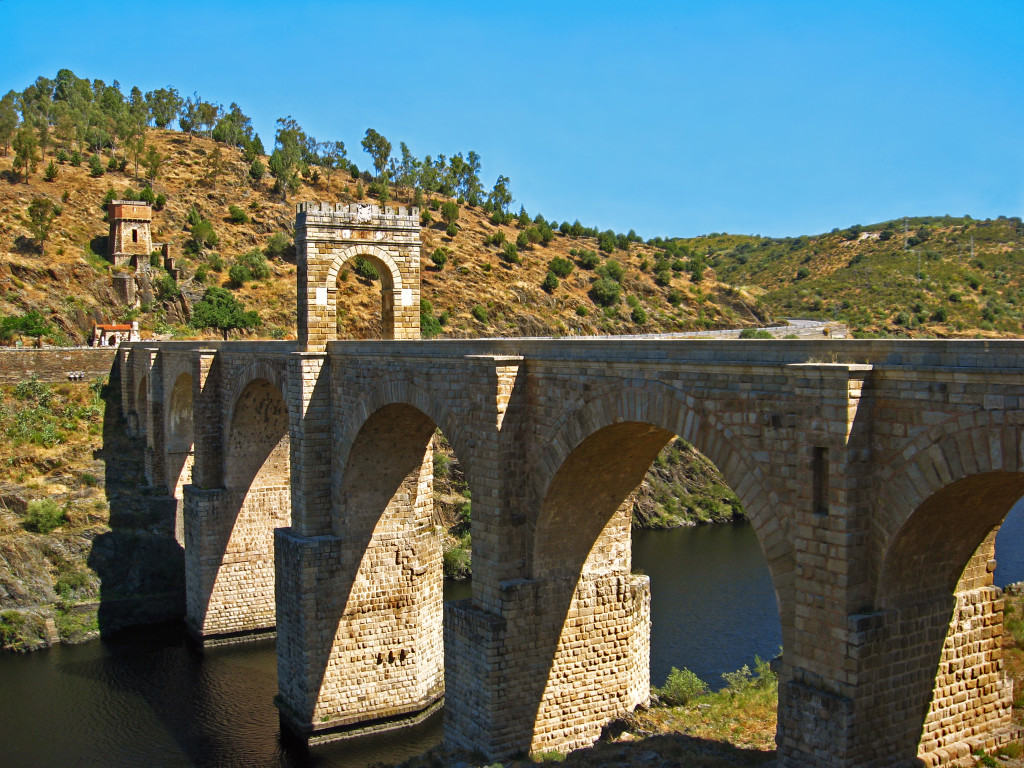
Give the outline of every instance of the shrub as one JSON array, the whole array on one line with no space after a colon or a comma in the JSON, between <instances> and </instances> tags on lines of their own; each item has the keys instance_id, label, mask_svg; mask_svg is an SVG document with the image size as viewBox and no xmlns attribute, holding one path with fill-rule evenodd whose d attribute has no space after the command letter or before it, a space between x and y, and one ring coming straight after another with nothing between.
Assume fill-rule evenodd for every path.
<instances>
[{"instance_id":1,"label":"shrub","mask_svg":"<svg viewBox=\"0 0 1024 768\"><path fill-rule=\"evenodd\" d=\"M581 317L585 317L589 315L589 309L584 305L578 305L575 310L576 314Z\"/></svg>"},{"instance_id":2,"label":"shrub","mask_svg":"<svg viewBox=\"0 0 1024 768\"><path fill-rule=\"evenodd\" d=\"M648 314L642 306L635 306L631 312L631 318L634 323L638 325L644 325L648 320Z\"/></svg>"},{"instance_id":3,"label":"shrub","mask_svg":"<svg viewBox=\"0 0 1024 768\"><path fill-rule=\"evenodd\" d=\"M694 673L687 668L679 669L672 667L664 685L655 691L663 703L669 706L683 706L695 698L707 692L707 684Z\"/></svg>"},{"instance_id":4,"label":"shrub","mask_svg":"<svg viewBox=\"0 0 1024 768\"><path fill-rule=\"evenodd\" d=\"M421 298L420 323L421 337L430 339L438 335L442 332L441 323L433 313L433 307L431 301Z\"/></svg>"},{"instance_id":5,"label":"shrub","mask_svg":"<svg viewBox=\"0 0 1024 768\"><path fill-rule=\"evenodd\" d=\"M567 259L556 257L549 262L548 268L550 273L559 278L567 278L573 270L574 266L571 261Z\"/></svg>"},{"instance_id":6,"label":"shrub","mask_svg":"<svg viewBox=\"0 0 1024 768\"><path fill-rule=\"evenodd\" d=\"M623 267L615 259L609 259L604 265L597 270L598 274L603 277L608 278L617 282L621 282L624 272Z\"/></svg>"},{"instance_id":7,"label":"shrub","mask_svg":"<svg viewBox=\"0 0 1024 768\"><path fill-rule=\"evenodd\" d=\"M768 330L747 328L742 330L739 335L739 339L770 339L775 338Z\"/></svg>"},{"instance_id":8,"label":"shrub","mask_svg":"<svg viewBox=\"0 0 1024 768\"><path fill-rule=\"evenodd\" d=\"M235 205L229 205L229 217L232 223L239 224L245 224L249 223L250 219L249 217L243 209Z\"/></svg>"},{"instance_id":9,"label":"shrub","mask_svg":"<svg viewBox=\"0 0 1024 768\"><path fill-rule=\"evenodd\" d=\"M372 281L381 279L379 273L375 266L368 260L360 256L356 256L353 260L353 271L358 277Z\"/></svg>"},{"instance_id":10,"label":"shrub","mask_svg":"<svg viewBox=\"0 0 1024 768\"><path fill-rule=\"evenodd\" d=\"M474 319L485 325L489 323L489 317L487 309L483 305L477 304L472 307L471 313Z\"/></svg>"},{"instance_id":11,"label":"shrub","mask_svg":"<svg viewBox=\"0 0 1024 768\"><path fill-rule=\"evenodd\" d=\"M528 237L526 232L520 232L517 237L515 246L519 250L526 250L530 245Z\"/></svg>"},{"instance_id":12,"label":"shrub","mask_svg":"<svg viewBox=\"0 0 1024 768\"><path fill-rule=\"evenodd\" d=\"M253 279L253 275L250 269L244 263L235 263L230 269L228 275L230 280L234 287L241 287Z\"/></svg>"},{"instance_id":13,"label":"shrub","mask_svg":"<svg viewBox=\"0 0 1024 768\"><path fill-rule=\"evenodd\" d=\"M90 175L93 177L100 177L105 173L100 157L94 153L90 158L88 166L89 164Z\"/></svg>"},{"instance_id":14,"label":"shrub","mask_svg":"<svg viewBox=\"0 0 1024 768\"><path fill-rule=\"evenodd\" d=\"M506 242L500 255L503 261L514 264L522 264L515 244L510 242Z\"/></svg>"},{"instance_id":15,"label":"shrub","mask_svg":"<svg viewBox=\"0 0 1024 768\"><path fill-rule=\"evenodd\" d=\"M798 280L804 279L810 276L810 270L806 267L800 267L795 275Z\"/></svg>"},{"instance_id":16,"label":"shrub","mask_svg":"<svg viewBox=\"0 0 1024 768\"><path fill-rule=\"evenodd\" d=\"M153 286L157 299L162 301L177 298L180 294L180 290L176 282L172 276L168 274L164 274L153 280Z\"/></svg>"},{"instance_id":17,"label":"shrub","mask_svg":"<svg viewBox=\"0 0 1024 768\"><path fill-rule=\"evenodd\" d=\"M551 294L559 286L559 282L556 276L549 270L541 283L542 289Z\"/></svg>"},{"instance_id":18,"label":"shrub","mask_svg":"<svg viewBox=\"0 0 1024 768\"><path fill-rule=\"evenodd\" d=\"M578 260L581 267L585 269L595 269L600 262L600 257L596 252L588 249L581 249L578 253Z\"/></svg>"},{"instance_id":19,"label":"shrub","mask_svg":"<svg viewBox=\"0 0 1024 768\"><path fill-rule=\"evenodd\" d=\"M621 290L620 284L616 281L607 277L602 277L592 285L589 293L594 302L601 306L608 307L612 306L618 302Z\"/></svg>"},{"instance_id":20,"label":"shrub","mask_svg":"<svg viewBox=\"0 0 1024 768\"><path fill-rule=\"evenodd\" d=\"M672 306L677 307L682 303L684 296L682 292L677 289L673 289L668 292L667 300Z\"/></svg>"},{"instance_id":21,"label":"shrub","mask_svg":"<svg viewBox=\"0 0 1024 768\"><path fill-rule=\"evenodd\" d=\"M257 249L252 249L238 258L238 263L245 265L251 272L252 278L257 279L266 279L270 277L272 273L268 261L261 251Z\"/></svg>"},{"instance_id":22,"label":"shrub","mask_svg":"<svg viewBox=\"0 0 1024 768\"><path fill-rule=\"evenodd\" d=\"M109 172L115 172L119 170L119 163L116 157L111 156L108 161L106 169Z\"/></svg>"},{"instance_id":23,"label":"shrub","mask_svg":"<svg viewBox=\"0 0 1024 768\"><path fill-rule=\"evenodd\" d=\"M421 226L426 227L430 225L433 221L433 217L429 210L422 210L420 218Z\"/></svg>"},{"instance_id":24,"label":"shrub","mask_svg":"<svg viewBox=\"0 0 1024 768\"><path fill-rule=\"evenodd\" d=\"M460 213L458 204L454 201L448 200L440 206L441 217L446 224L450 227L458 221Z\"/></svg>"},{"instance_id":25,"label":"shrub","mask_svg":"<svg viewBox=\"0 0 1024 768\"><path fill-rule=\"evenodd\" d=\"M430 257L432 262L438 270L441 270L448 261L448 254L445 249L436 248Z\"/></svg>"},{"instance_id":26,"label":"shrub","mask_svg":"<svg viewBox=\"0 0 1024 768\"><path fill-rule=\"evenodd\" d=\"M154 209L158 211L162 210L166 205L167 197L161 193L156 195L154 202Z\"/></svg>"},{"instance_id":27,"label":"shrub","mask_svg":"<svg viewBox=\"0 0 1024 768\"><path fill-rule=\"evenodd\" d=\"M285 259L294 254L294 247L290 238L286 235L282 233L274 233L268 240L263 251L268 258L274 258Z\"/></svg>"},{"instance_id":28,"label":"shrub","mask_svg":"<svg viewBox=\"0 0 1024 768\"><path fill-rule=\"evenodd\" d=\"M447 226L445 232L447 236L454 238L458 233L459 229L457 225L453 223L448 225Z\"/></svg>"},{"instance_id":29,"label":"shrub","mask_svg":"<svg viewBox=\"0 0 1024 768\"><path fill-rule=\"evenodd\" d=\"M49 182L53 181L57 178L58 172L58 167L52 159L44 170L44 179Z\"/></svg>"},{"instance_id":30,"label":"shrub","mask_svg":"<svg viewBox=\"0 0 1024 768\"><path fill-rule=\"evenodd\" d=\"M657 286L666 287L671 284L671 272L666 269L655 271L654 276L654 280Z\"/></svg>"},{"instance_id":31,"label":"shrub","mask_svg":"<svg viewBox=\"0 0 1024 768\"><path fill-rule=\"evenodd\" d=\"M443 552L443 570L445 578L455 579L459 580L467 578L471 573L471 554L470 550L460 547L453 547Z\"/></svg>"},{"instance_id":32,"label":"shrub","mask_svg":"<svg viewBox=\"0 0 1024 768\"><path fill-rule=\"evenodd\" d=\"M23 525L27 530L43 534L48 534L65 522L65 511L51 499L37 499L29 502Z\"/></svg>"}]
</instances>

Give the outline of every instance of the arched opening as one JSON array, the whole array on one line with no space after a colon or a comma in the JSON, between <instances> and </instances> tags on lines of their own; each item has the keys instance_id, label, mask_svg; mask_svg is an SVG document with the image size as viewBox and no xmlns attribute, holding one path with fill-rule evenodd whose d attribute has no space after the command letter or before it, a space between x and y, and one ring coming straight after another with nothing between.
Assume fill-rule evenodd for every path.
<instances>
[{"instance_id":1,"label":"arched opening","mask_svg":"<svg viewBox=\"0 0 1024 768\"><path fill-rule=\"evenodd\" d=\"M206 574L209 591L202 627L204 635L243 633L266 630L275 626L275 608L274 529L290 525L291 515L288 416L287 406L278 387L265 379L257 378L247 384L235 402L224 444L224 486L222 508L205 522L199 558L203 569L213 569L213 578Z\"/></svg>"},{"instance_id":2,"label":"arched opening","mask_svg":"<svg viewBox=\"0 0 1024 768\"><path fill-rule=\"evenodd\" d=\"M545 616L535 630L536 662L520 682L533 693L532 743L523 746L530 751L569 750L595 742L605 724L648 701L651 681L650 672L649 626L653 588L647 575L632 572L631 529L634 490L642 482L661 450L676 436L669 429L641 421L622 421L595 429L577 442L556 470L542 494L533 545L531 571ZM773 639L782 637L777 609L773 616ZM786 569L779 554L772 570ZM764 549L758 519L753 526ZM709 593L705 599L712 602L717 595Z\"/></svg>"},{"instance_id":3,"label":"arched opening","mask_svg":"<svg viewBox=\"0 0 1024 768\"><path fill-rule=\"evenodd\" d=\"M353 255L341 263L337 276L335 315L337 339L382 339L394 337L394 280L390 267L371 252Z\"/></svg>"},{"instance_id":4,"label":"arched opening","mask_svg":"<svg viewBox=\"0 0 1024 768\"><path fill-rule=\"evenodd\" d=\"M911 759L965 743L971 751L1009 724L1013 690L1002 664L1002 600L994 583L996 531L1012 507L1024 493L1024 473L993 471L960 478L932 494L913 511L895 536L882 564L877 602L887 625L884 638L873 651L878 654L880 679L887 679L885 737L879 728L879 743L895 758Z\"/></svg>"},{"instance_id":5,"label":"arched opening","mask_svg":"<svg viewBox=\"0 0 1024 768\"><path fill-rule=\"evenodd\" d=\"M322 616L320 647L313 646L315 689L312 693L311 721L316 730L346 730L384 720L420 718L439 706L444 690L443 593L442 536L434 512L433 489L435 421L413 405L390 404L374 412L361 427L335 478L333 527L338 540L340 567L325 584L321 604L329 607Z\"/></svg>"},{"instance_id":6,"label":"arched opening","mask_svg":"<svg viewBox=\"0 0 1024 768\"><path fill-rule=\"evenodd\" d=\"M191 481L191 474L194 456L194 449L192 376L187 373L182 373L177 378L173 386L167 407L166 423L167 427L167 485L169 494L181 500L183 486Z\"/></svg>"}]
</instances>

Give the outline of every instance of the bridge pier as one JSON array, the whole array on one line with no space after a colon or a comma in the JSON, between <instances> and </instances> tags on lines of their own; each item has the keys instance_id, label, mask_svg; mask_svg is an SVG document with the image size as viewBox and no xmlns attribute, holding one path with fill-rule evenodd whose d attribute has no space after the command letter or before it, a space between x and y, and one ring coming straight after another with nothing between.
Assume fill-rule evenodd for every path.
<instances>
[{"instance_id":1,"label":"bridge pier","mask_svg":"<svg viewBox=\"0 0 1024 768\"><path fill-rule=\"evenodd\" d=\"M517 754L555 750L563 752L594 743L607 723L649 702L650 583L647 576L624 574L582 577L577 584L564 580L517 580L501 583L501 612L489 612L465 600L445 605L445 643L446 669L445 746L484 753L491 760L504 760ZM566 611L567 589L573 595Z\"/></svg>"},{"instance_id":2,"label":"bridge pier","mask_svg":"<svg viewBox=\"0 0 1024 768\"><path fill-rule=\"evenodd\" d=\"M432 521L432 451L424 456L422 452L395 491L385 478L383 496L374 489L352 489L347 510L348 535L302 536L294 528L280 529L276 535L278 613L279 701L282 723L296 735L318 742L389 729L421 720L440 705L444 692L444 662L442 624L443 579L441 545ZM387 496L384 512L375 507Z\"/></svg>"}]
</instances>

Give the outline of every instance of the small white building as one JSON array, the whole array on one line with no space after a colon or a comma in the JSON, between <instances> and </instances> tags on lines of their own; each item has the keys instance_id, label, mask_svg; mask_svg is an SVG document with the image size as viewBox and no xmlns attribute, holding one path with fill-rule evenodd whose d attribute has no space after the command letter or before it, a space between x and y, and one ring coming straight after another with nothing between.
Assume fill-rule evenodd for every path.
<instances>
[{"instance_id":1,"label":"small white building","mask_svg":"<svg viewBox=\"0 0 1024 768\"><path fill-rule=\"evenodd\" d=\"M107 346L113 347L117 346L123 341L141 341L137 321L129 324L109 325L97 324L94 329L92 344L94 347Z\"/></svg>"}]
</instances>

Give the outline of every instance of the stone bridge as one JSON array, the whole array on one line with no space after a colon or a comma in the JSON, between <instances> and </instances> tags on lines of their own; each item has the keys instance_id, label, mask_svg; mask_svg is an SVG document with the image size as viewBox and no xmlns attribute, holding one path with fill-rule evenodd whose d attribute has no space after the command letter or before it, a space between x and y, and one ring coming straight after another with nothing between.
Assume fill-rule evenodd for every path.
<instances>
[{"instance_id":1,"label":"stone bridge","mask_svg":"<svg viewBox=\"0 0 1024 768\"><path fill-rule=\"evenodd\" d=\"M445 742L499 760L520 752L573 749L594 742L607 722L649 701L649 581L630 569L630 497L661 448L678 435L714 461L746 508L772 574L783 631L777 737L779 766L935 766L1012 738L1011 687L1001 659L1002 598L992 579L995 531L1024 488L1024 341L707 341L597 338L418 341L417 212L300 205L297 226L300 339L296 342L143 342L123 345L119 353L124 413L130 430L145 441L148 480L182 500L181 534L186 553L188 626L201 642L222 642L276 632L280 718L285 728L312 740L369 732L421 719L445 702ZM442 551L432 507L432 436L440 429L462 464L472 497L473 597L455 604L442 602ZM372 260L383 275L382 310L391 341L333 341L333 303L339 266L356 254Z\"/></svg>"}]
</instances>

